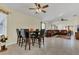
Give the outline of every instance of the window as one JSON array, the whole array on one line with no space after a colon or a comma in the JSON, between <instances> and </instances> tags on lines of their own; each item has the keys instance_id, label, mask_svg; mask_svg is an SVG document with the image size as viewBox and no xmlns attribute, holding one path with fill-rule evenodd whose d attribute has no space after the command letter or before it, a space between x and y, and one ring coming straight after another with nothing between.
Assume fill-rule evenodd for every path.
<instances>
[{"instance_id":1,"label":"window","mask_svg":"<svg viewBox=\"0 0 79 59\"><path fill-rule=\"evenodd\" d=\"M0 13L0 35L7 35L7 15L1 12Z\"/></svg>"},{"instance_id":2,"label":"window","mask_svg":"<svg viewBox=\"0 0 79 59\"><path fill-rule=\"evenodd\" d=\"M43 22L41 22L41 29L45 29L46 27L45 23Z\"/></svg>"}]
</instances>

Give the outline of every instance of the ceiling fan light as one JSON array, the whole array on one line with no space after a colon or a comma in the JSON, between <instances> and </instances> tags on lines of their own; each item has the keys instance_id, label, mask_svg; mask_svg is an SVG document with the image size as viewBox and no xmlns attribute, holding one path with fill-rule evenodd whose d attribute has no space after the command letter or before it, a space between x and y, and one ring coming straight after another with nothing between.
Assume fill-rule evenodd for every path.
<instances>
[{"instance_id":1,"label":"ceiling fan light","mask_svg":"<svg viewBox=\"0 0 79 59\"><path fill-rule=\"evenodd\" d=\"M39 9L39 12L41 12L41 9Z\"/></svg>"},{"instance_id":2,"label":"ceiling fan light","mask_svg":"<svg viewBox=\"0 0 79 59\"><path fill-rule=\"evenodd\" d=\"M41 12L41 9L36 9L37 12Z\"/></svg>"},{"instance_id":3,"label":"ceiling fan light","mask_svg":"<svg viewBox=\"0 0 79 59\"><path fill-rule=\"evenodd\" d=\"M37 12L40 12L38 11L40 10L36 9Z\"/></svg>"}]
</instances>

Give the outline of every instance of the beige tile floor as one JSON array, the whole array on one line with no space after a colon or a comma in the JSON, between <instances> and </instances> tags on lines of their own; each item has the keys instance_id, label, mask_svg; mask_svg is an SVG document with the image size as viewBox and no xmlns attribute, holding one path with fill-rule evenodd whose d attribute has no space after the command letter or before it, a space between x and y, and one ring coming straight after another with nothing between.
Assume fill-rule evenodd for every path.
<instances>
[{"instance_id":1,"label":"beige tile floor","mask_svg":"<svg viewBox=\"0 0 79 59\"><path fill-rule=\"evenodd\" d=\"M75 55L79 54L79 40L75 40L73 36L72 35L71 39L55 38L57 37L47 38L45 38L45 45L42 45L42 47L40 49L37 44L33 47L33 45L30 51L29 52L28 47L26 51L25 52L24 48L19 47L17 44L16 44L9 46L8 45L8 50L3 52L0 52L0 55Z\"/></svg>"}]
</instances>

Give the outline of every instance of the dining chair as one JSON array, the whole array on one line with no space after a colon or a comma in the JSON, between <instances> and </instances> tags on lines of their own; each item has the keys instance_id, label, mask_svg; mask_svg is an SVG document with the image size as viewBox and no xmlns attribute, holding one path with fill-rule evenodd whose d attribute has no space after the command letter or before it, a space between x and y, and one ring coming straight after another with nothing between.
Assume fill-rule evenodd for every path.
<instances>
[{"instance_id":1,"label":"dining chair","mask_svg":"<svg viewBox=\"0 0 79 59\"><path fill-rule=\"evenodd\" d=\"M24 29L19 30L21 31L21 37L22 35L21 40L21 48L25 42L26 37L25 36Z\"/></svg>"},{"instance_id":2,"label":"dining chair","mask_svg":"<svg viewBox=\"0 0 79 59\"><path fill-rule=\"evenodd\" d=\"M19 29L16 29L17 35L17 45L18 43L20 47L21 41L21 33Z\"/></svg>"},{"instance_id":3,"label":"dining chair","mask_svg":"<svg viewBox=\"0 0 79 59\"><path fill-rule=\"evenodd\" d=\"M43 41L43 46L44 44L44 39L45 33L45 29L41 29L40 32L40 37Z\"/></svg>"},{"instance_id":4,"label":"dining chair","mask_svg":"<svg viewBox=\"0 0 79 59\"><path fill-rule=\"evenodd\" d=\"M31 45L29 33L30 33L29 30L30 29L24 29L24 34L26 39L25 40L25 51L28 43L29 45L29 51L31 49Z\"/></svg>"},{"instance_id":5,"label":"dining chair","mask_svg":"<svg viewBox=\"0 0 79 59\"><path fill-rule=\"evenodd\" d=\"M32 40L32 46L34 46L35 40L35 31L31 32L30 33L30 37Z\"/></svg>"}]
</instances>

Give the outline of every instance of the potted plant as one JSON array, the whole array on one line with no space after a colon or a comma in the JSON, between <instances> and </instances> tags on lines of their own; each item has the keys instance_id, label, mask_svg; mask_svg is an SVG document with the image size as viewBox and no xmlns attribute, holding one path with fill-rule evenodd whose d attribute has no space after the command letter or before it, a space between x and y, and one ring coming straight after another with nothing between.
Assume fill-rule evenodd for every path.
<instances>
[{"instance_id":1,"label":"potted plant","mask_svg":"<svg viewBox=\"0 0 79 59\"><path fill-rule=\"evenodd\" d=\"M7 38L6 39L5 35L1 35L0 42L0 47L1 45L0 49L1 47L0 51L2 51L7 50L6 46L6 42Z\"/></svg>"}]
</instances>

